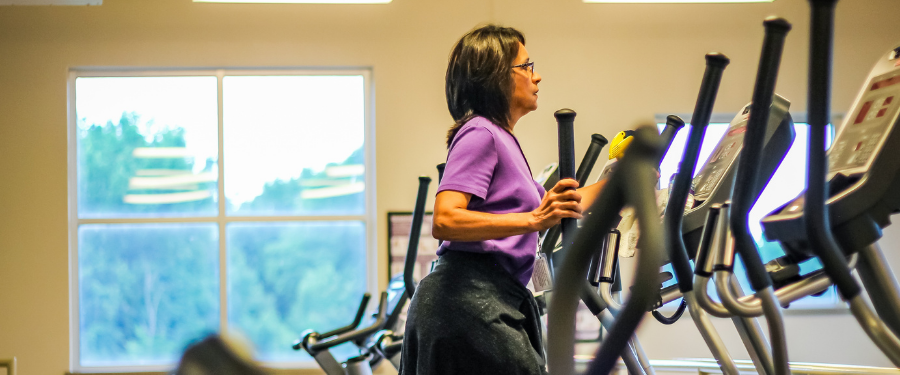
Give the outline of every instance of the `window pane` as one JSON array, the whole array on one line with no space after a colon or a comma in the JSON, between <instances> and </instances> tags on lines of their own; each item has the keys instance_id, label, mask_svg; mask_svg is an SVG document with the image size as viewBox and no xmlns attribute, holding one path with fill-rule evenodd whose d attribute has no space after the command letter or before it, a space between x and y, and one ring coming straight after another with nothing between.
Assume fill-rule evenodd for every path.
<instances>
[{"instance_id":1,"label":"window pane","mask_svg":"<svg viewBox=\"0 0 900 375\"><path fill-rule=\"evenodd\" d=\"M286 223L236 223L227 225L228 267L228 306L229 326L237 328L251 339L261 360L270 361L305 361L312 359L303 352L292 351L291 344L307 328L323 331L347 325L352 321L361 298L366 291L366 231L364 222L351 221L347 222ZM352 354L352 345L332 353L344 359ZM376 297L369 306L378 305Z\"/></svg>"},{"instance_id":2,"label":"window pane","mask_svg":"<svg viewBox=\"0 0 900 375\"><path fill-rule=\"evenodd\" d=\"M805 190L807 165L806 152L808 125L804 123L795 123L794 128L796 135L795 139L787 154L749 213L750 231L756 242L764 262L771 260L784 255L782 248L777 242L765 241L760 220L772 211L796 197ZM669 181L669 176L675 173L682 156L690 126L684 126L677 134L661 165L661 181ZM694 173L696 175L728 128L729 124L710 124L703 142L697 168ZM833 306L837 299L832 288L819 298L806 298L791 304L796 307L812 307ZM813 259L801 264L801 270L804 274L822 268L818 260ZM738 256L738 264L735 268L735 273L742 280L746 280L743 266ZM745 281L745 294L750 292ZM659 129L663 128L666 124L658 124ZM829 134L827 141L830 144L832 138Z\"/></svg>"},{"instance_id":3,"label":"window pane","mask_svg":"<svg viewBox=\"0 0 900 375\"><path fill-rule=\"evenodd\" d=\"M365 127L365 103L364 80L362 76L229 76L224 78L224 152L227 159L225 189L228 212L243 215L332 215L363 214L365 210L365 168L364 149Z\"/></svg>"},{"instance_id":4,"label":"window pane","mask_svg":"<svg viewBox=\"0 0 900 375\"><path fill-rule=\"evenodd\" d=\"M76 81L77 154L78 164L78 213L81 218L171 216L209 216L217 214L218 105L217 77L80 77Z\"/></svg>"},{"instance_id":5,"label":"window pane","mask_svg":"<svg viewBox=\"0 0 900 375\"><path fill-rule=\"evenodd\" d=\"M663 187L666 187L672 176L677 170L682 157L691 125L688 124L678 131L660 165L660 180ZM701 168L714 150L718 142L724 135L728 128L729 124L717 123L711 123L707 127L695 169L694 176L698 174ZM665 128L665 124L657 125L661 129Z\"/></svg>"},{"instance_id":6,"label":"window pane","mask_svg":"<svg viewBox=\"0 0 900 375\"><path fill-rule=\"evenodd\" d=\"M215 224L97 224L79 226L78 240L80 366L98 366L171 364L176 362L187 344L217 330L219 326L218 230Z\"/></svg>"}]
</instances>

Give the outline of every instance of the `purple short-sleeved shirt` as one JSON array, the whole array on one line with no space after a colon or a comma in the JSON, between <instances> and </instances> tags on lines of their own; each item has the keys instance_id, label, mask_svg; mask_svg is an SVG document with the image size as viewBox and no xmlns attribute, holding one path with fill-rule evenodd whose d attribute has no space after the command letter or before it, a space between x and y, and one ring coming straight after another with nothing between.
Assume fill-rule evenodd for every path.
<instances>
[{"instance_id":1,"label":"purple short-sleeved shirt","mask_svg":"<svg viewBox=\"0 0 900 375\"><path fill-rule=\"evenodd\" d=\"M467 210L498 214L529 212L538 207L545 192L542 186L533 180L530 168L516 138L511 134L483 117L475 117L462 126L450 146L445 171L437 192L451 190L472 194ZM539 234L534 232L521 235L476 242L444 242L436 254L441 255L449 251L461 251L494 254L500 264L525 286L532 275Z\"/></svg>"}]
</instances>

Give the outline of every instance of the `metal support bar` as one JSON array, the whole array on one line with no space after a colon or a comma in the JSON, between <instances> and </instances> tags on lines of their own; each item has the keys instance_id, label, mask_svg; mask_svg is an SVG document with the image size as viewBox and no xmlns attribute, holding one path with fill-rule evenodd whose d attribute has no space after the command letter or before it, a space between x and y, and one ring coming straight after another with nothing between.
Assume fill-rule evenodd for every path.
<instances>
[{"instance_id":1,"label":"metal support bar","mask_svg":"<svg viewBox=\"0 0 900 375\"><path fill-rule=\"evenodd\" d=\"M861 296L858 295L849 301L851 311L858 322L865 332L876 345L888 358L894 365L900 368L900 341L885 325L865 302Z\"/></svg>"},{"instance_id":2,"label":"metal support bar","mask_svg":"<svg viewBox=\"0 0 900 375\"><path fill-rule=\"evenodd\" d=\"M864 248L859 251L858 266L858 274L880 319L892 330L895 335L900 335L900 288L883 254L877 244L873 244Z\"/></svg>"},{"instance_id":3,"label":"metal support bar","mask_svg":"<svg viewBox=\"0 0 900 375\"><path fill-rule=\"evenodd\" d=\"M769 349L769 344L765 336L757 319L753 318L738 317L736 316L731 318L735 325L744 344L758 373L763 374L774 375L774 366ZM732 292L739 297L743 296L743 292L736 278L732 276L731 281Z\"/></svg>"},{"instance_id":4,"label":"metal support bar","mask_svg":"<svg viewBox=\"0 0 900 375\"><path fill-rule=\"evenodd\" d=\"M791 374L789 363L784 323L782 312L772 286L756 291L756 296L762 301L762 305L768 328L771 345L771 351L775 374Z\"/></svg>"},{"instance_id":5,"label":"metal support bar","mask_svg":"<svg viewBox=\"0 0 900 375\"><path fill-rule=\"evenodd\" d=\"M637 337L632 337L622 354L621 357L630 375L654 375L652 368L647 369L643 368L642 364L638 357L639 352L634 348L640 344L636 344ZM604 309L596 316L604 328L608 330L613 326L615 319L614 315L607 309ZM649 365L649 361L647 361L648 367Z\"/></svg>"},{"instance_id":6,"label":"metal support bar","mask_svg":"<svg viewBox=\"0 0 900 375\"><path fill-rule=\"evenodd\" d=\"M684 294L684 298L688 305L688 309L692 318L700 333L720 367L724 375L740 375L733 358L729 354L725 345L721 338L718 334L705 311L700 307L696 300L694 291L689 291Z\"/></svg>"}]
</instances>

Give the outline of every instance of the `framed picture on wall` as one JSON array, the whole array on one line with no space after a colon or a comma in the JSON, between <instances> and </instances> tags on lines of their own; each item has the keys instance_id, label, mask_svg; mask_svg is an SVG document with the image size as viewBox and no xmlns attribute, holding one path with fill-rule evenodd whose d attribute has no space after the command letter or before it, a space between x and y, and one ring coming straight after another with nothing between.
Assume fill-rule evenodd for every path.
<instances>
[{"instance_id":1,"label":"framed picture on wall","mask_svg":"<svg viewBox=\"0 0 900 375\"><path fill-rule=\"evenodd\" d=\"M402 274L408 249L410 231L412 224L412 212L388 212L388 230L389 234L388 253L388 279ZM418 281L431 271L431 263L437 259L438 240L434 239L431 233L433 212L426 212L423 221L418 246L417 258L413 276Z\"/></svg>"}]
</instances>

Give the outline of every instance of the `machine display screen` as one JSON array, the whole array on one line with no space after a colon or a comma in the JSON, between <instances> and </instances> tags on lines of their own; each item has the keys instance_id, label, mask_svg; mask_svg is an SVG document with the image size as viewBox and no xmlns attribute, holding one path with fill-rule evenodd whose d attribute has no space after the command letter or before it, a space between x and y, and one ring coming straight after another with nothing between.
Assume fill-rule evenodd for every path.
<instances>
[{"instance_id":1,"label":"machine display screen","mask_svg":"<svg viewBox=\"0 0 900 375\"><path fill-rule=\"evenodd\" d=\"M854 124L859 124L869 119L882 117L887 113L888 107L894 100L894 96L889 96L885 98L879 98L875 100L871 100L864 103L854 121ZM874 108L877 109L877 112L871 110Z\"/></svg>"},{"instance_id":2,"label":"machine display screen","mask_svg":"<svg viewBox=\"0 0 900 375\"><path fill-rule=\"evenodd\" d=\"M900 69L891 68L886 73L870 78L865 91L855 106L854 113L848 123L852 127L847 127L838 136L828 155L829 161L829 173L858 173L860 168L865 168L879 151L885 135L889 133L895 119L900 108Z\"/></svg>"},{"instance_id":3,"label":"machine display screen","mask_svg":"<svg viewBox=\"0 0 900 375\"><path fill-rule=\"evenodd\" d=\"M900 75L892 77L873 83L871 88L870 91L873 91L890 86L900 83Z\"/></svg>"},{"instance_id":4,"label":"machine display screen","mask_svg":"<svg viewBox=\"0 0 900 375\"><path fill-rule=\"evenodd\" d=\"M878 95L862 104L853 122L854 125L862 123L874 119L883 117L888 112L889 106L895 101L895 97L890 94L872 94L870 95ZM883 79L872 83L869 91L870 93L884 88L900 84L900 74L895 76Z\"/></svg>"}]
</instances>

